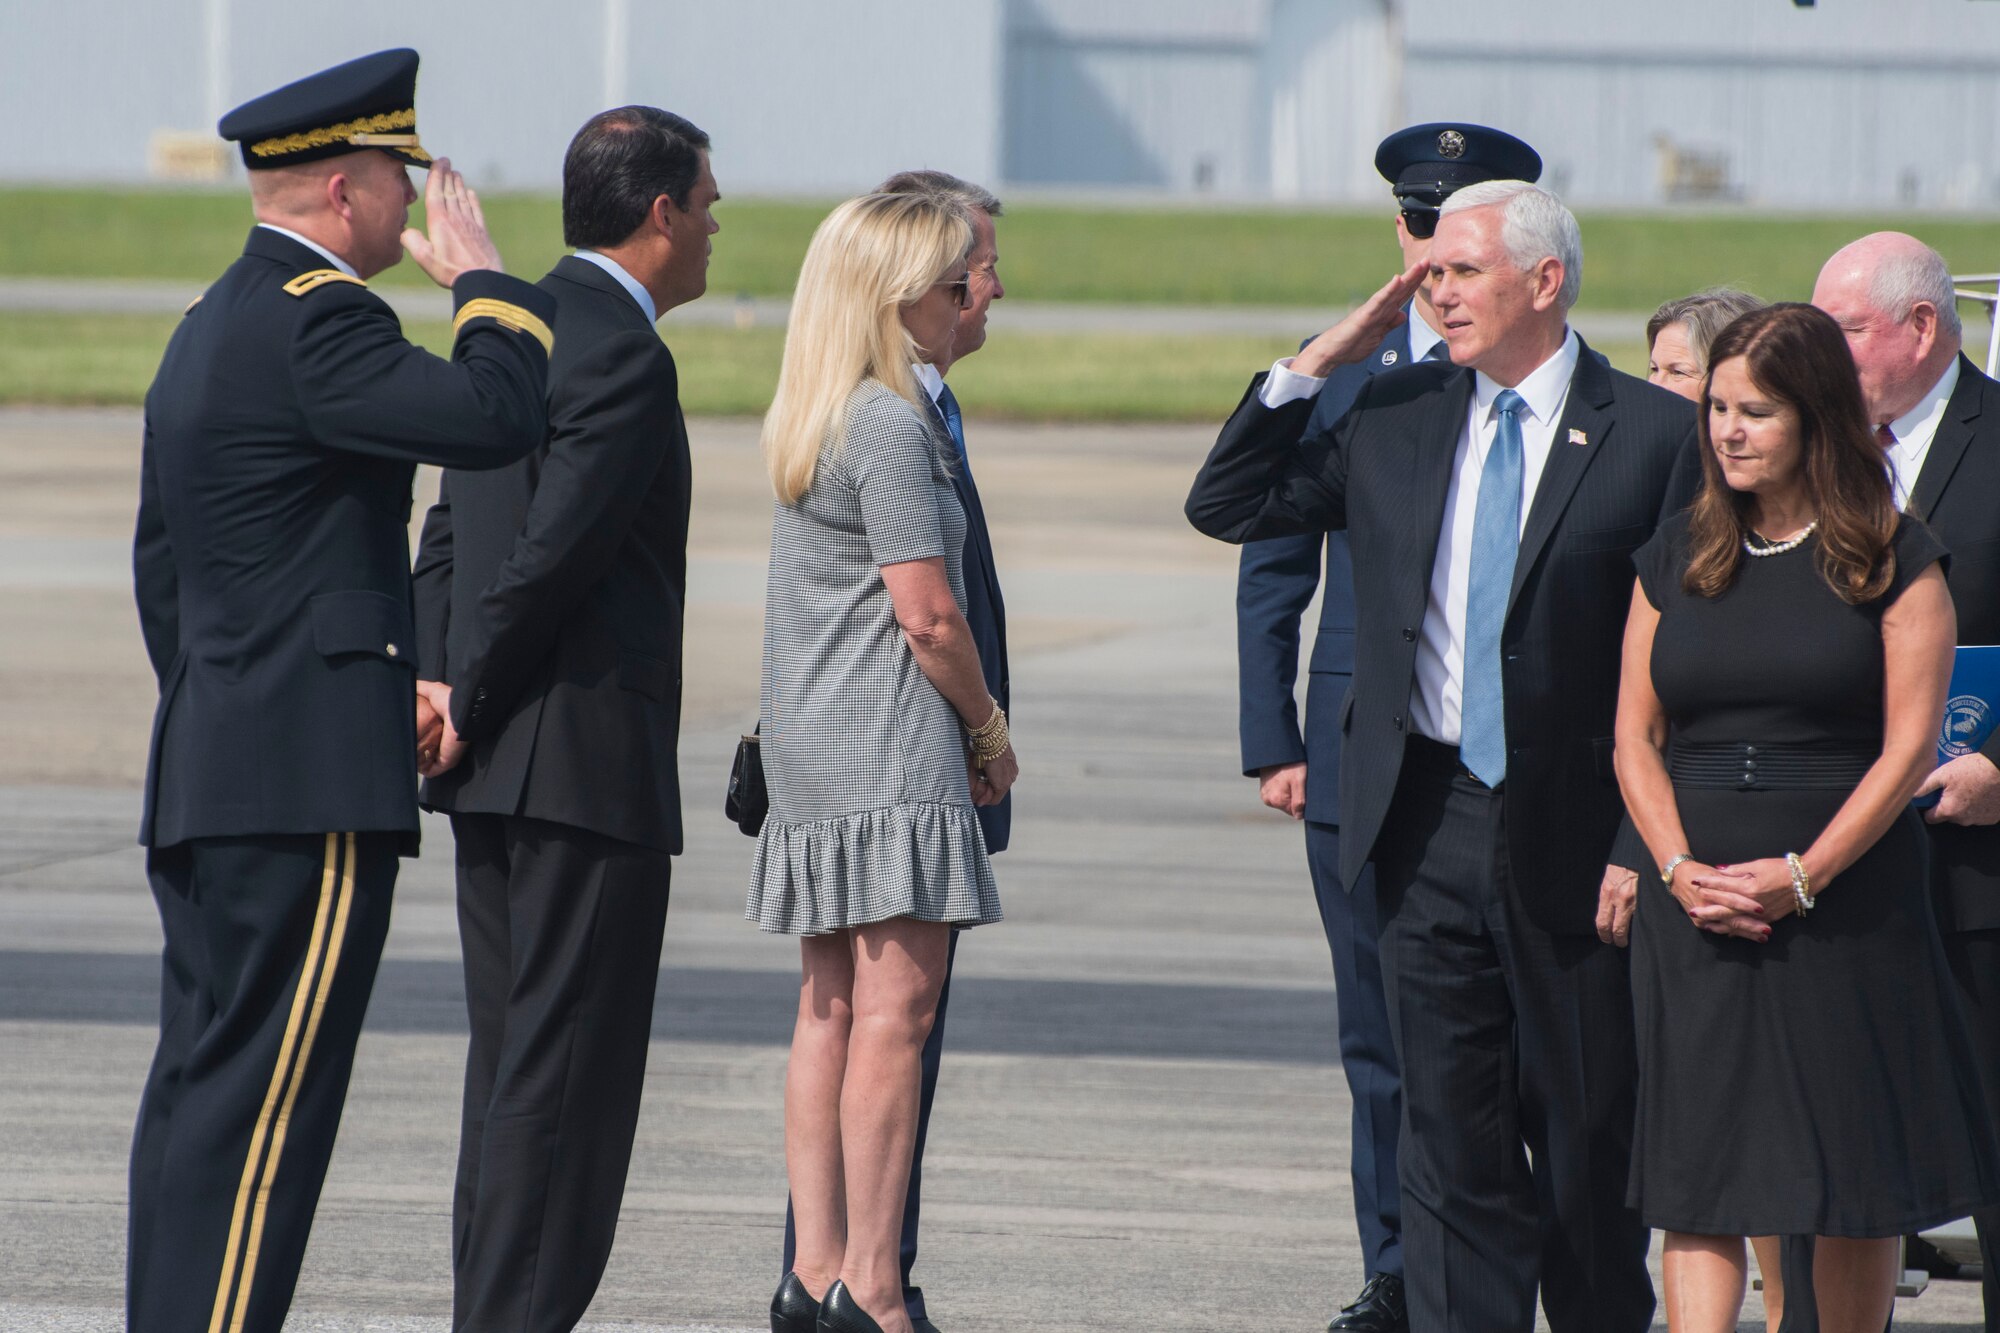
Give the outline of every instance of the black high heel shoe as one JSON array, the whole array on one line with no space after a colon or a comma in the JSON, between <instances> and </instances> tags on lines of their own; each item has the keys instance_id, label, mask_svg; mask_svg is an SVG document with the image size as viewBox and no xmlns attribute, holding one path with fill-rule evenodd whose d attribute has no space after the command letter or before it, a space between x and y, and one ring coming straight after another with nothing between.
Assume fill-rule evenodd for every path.
<instances>
[{"instance_id":1,"label":"black high heel shoe","mask_svg":"<svg viewBox=\"0 0 2000 1333\"><path fill-rule=\"evenodd\" d=\"M879 1324L859 1306L843 1283L837 1279L828 1290L821 1304L816 1333L884 1333Z\"/></svg>"},{"instance_id":2,"label":"black high heel shoe","mask_svg":"<svg viewBox=\"0 0 2000 1333\"><path fill-rule=\"evenodd\" d=\"M795 1273L787 1273L774 1295L770 1309L771 1333L816 1333L821 1308Z\"/></svg>"}]
</instances>

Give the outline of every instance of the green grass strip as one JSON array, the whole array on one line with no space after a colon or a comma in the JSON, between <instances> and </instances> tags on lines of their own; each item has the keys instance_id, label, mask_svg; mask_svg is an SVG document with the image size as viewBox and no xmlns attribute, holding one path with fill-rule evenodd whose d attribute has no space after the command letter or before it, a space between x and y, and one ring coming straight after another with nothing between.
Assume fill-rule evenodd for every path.
<instances>
[{"instance_id":1,"label":"green grass strip","mask_svg":"<svg viewBox=\"0 0 2000 1333\"><path fill-rule=\"evenodd\" d=\"M1372 291L1397 266L1388 211L1090 208L1029 201L1010 207L1000 226L1001 270L1011 296L1067 302L1336 306ZM1660 302L1719 282L1745 286L1768 299L1804 299L1824 258L1847 241L1879 228L1907 229L1937 247L1958 271L2000 270L2000 220L1942 215L1793 216L1679 212L1656 214L1584 214L1585 259L1584 309L1648 312ZM0 190L0 275L209 280L238 253L252 218L242 192L17 187ZM827 203L726 199L719 207L710 297L789 294L808 239ZM559 209L554 198L500 194L484 202L490 226L513 272L539 277L562 251ZM380 278L390 284L422 284L424 277L407 261Z\"/></svg>"}]
</instances>

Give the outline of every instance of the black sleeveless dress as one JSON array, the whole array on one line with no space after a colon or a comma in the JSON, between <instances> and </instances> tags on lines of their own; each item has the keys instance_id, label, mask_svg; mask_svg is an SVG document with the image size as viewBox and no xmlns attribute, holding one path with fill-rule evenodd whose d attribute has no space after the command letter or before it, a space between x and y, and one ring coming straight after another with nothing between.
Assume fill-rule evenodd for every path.
<instances>
[{"instance_id":1,"label":"black sleeveless dress","mask_svg":"<svg viewBox=\"0 0 2000 1333\"><path fill-rule=\"evenodd\" d=\"M1914 1233L2000 1199L2000 1161L1926 887L1926 832L1916 811L1905 811L1873 847L1828 886L1808 917L1788 913L1763 945L1698 930L1657 875L1642 875L1630 957L1641 1073L1629 1201L1653 1228L1712 1235L1809 1234L1862 1238ZM1742 561L1735 585L1713 601L1685 592L1687 516L1669 522L1634 556L1646 597L1662 613L1651 656L1653 683L1670 722L1669 767L1691 854L1711 865L1803 852L1823 830L1880 751L1883 724L1881 614L1945 550L1921 523L1905 517L1895 537L1896 579L1881 600L1855 607L1840 600L1818 575L1816 538L1787 553Z\"/></svg>"}]
</instances>

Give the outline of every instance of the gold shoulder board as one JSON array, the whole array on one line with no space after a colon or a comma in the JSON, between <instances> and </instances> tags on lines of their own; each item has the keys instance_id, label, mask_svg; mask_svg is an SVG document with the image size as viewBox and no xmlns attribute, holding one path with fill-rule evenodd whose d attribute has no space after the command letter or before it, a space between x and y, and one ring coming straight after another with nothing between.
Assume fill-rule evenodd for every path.
<instances>
[{"instance_id":1,"label":"gold shoulder board","mask_svg":"<svg viewBox=\"0 0 2000 1333\"><path fill-rule=\"evenodd\" d=\"M343 282L366 286L362 280L335 269L318 269L301 274L284 284L284 292L298 298L331 282Z\"/></svg>"}]
</instances>

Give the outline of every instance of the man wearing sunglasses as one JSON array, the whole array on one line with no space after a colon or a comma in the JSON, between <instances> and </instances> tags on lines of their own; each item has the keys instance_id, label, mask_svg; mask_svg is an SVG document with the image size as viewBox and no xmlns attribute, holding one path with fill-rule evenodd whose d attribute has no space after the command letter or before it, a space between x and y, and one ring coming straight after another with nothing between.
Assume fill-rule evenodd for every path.
<instances>
[{"instance_id":1,"label":"man wearing sunglasses","mask_svg":"<svg viewBox=\"0 0 2000 1333\"><path fill-rule=\"evenodd\" d=\"M1305 822L1309 869L1334 965L1341 1057L1352 1099L1352 1186L1367 1281L1359 1296L1335 1315L1328 1329L1399 1333L1406 1329L1397 1160L1400 1082L1377 955L1374 874L1370 866L1348 887L1339 878L1338 776L1341 738L1337 714L1352 679L1355 618L1348 540L1344 531L1251 542L1243 547L1238 586L1240 733L1244 774L1259 778L1263 803ZM1443 201L1461 187L1492 179L1538 180L1542 164L1534 148L1501 131L1463 123L1432 123L1407 128L1381 142L1374 162L1399 202L1395 231L1405 270L1427 257ZM1394 329L1362 363L1337 370L1320 393L1305 434L1326 430L1344 414L1370 376L1428 359L1448 359L1426 284L1409 303L1407 323ZM1302 616L1320 585L1324 568L1325 594L1312 654L1303 736L1294 692Z\"/></svg>"}]
</instances>

